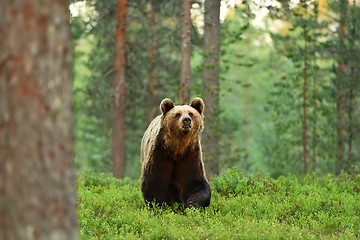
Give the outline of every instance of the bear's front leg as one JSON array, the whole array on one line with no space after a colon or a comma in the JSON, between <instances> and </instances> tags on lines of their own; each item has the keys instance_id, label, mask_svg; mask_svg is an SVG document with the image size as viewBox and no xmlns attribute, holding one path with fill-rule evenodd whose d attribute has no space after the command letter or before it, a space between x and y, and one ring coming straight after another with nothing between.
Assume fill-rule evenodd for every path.
<instances>
[{"instance_id":1,"label":"bear's front leg","mask_svg":"<svg viewBox=\"0 0 360 240\"><path fill-rule=\"evenodd\" d=\"M164 203L171 203L172 199L172 190L170 187L171 179L171 175L173 167L172 161L159 161L147 167L142 176L141 186L141 190L144 198L147 203L152 203L154 200L157 204L161 205Z\"/></svg>"},{"instance_id":2,"label":"bear's front leg","mask_svg":"<svg viewBox=\"0 0 360 240\"><path fill-rule=\"evenodd\" d=\"M171 199L170 200L170 195L169 186L165 184L162 180L152 179L151 180L145 181L141 186L142 193L145 200L150 206L151 208L153 202L160 205L160 206L164 204L165 203L170 203Z\"/></svg>"},{"instance_id":3,"label":"bear's front leg","mask_svg":"<svg viewBox=\"0 0 360 240\"><path fill-rule=\"evenodd\" d=\"M185 202L188 207L195 207L193 208L205 207L209 206L211 197L211 191L209 183L204 179L202 181L198 182L193 182L190 186L187 196L185 198Z\"/></svg>"}]
</instances>

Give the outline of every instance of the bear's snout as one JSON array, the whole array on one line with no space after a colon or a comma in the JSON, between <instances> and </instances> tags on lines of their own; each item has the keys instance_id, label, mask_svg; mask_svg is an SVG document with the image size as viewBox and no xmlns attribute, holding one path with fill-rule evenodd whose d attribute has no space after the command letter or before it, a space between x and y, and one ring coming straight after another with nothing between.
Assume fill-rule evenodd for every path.
<instances>
[{"instance_id":1,"label":"bear's snout","mask_svg":"<svg viewBox=\"0 0 360 240\"><path fill-rule=\"evenodd\" d=\"M187 116L183 118L182 121L184 125L185 128L191 128L191 118Z\"/></svg>"}]
</instances>

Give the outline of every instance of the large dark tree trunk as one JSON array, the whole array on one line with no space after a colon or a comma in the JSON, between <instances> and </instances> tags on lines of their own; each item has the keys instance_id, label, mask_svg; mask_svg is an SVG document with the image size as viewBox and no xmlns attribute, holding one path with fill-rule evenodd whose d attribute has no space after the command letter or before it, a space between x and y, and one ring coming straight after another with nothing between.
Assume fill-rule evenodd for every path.
<instances>
[{"instance_id":1,"label":"large dark tree trunk","mask_svg":"<svg viewBox=\"0 0 360 240\"><path fill-rule=\"evenodd\" d=\"M73 160L73 130L71 72L71 45L68 8L68 2L64 0L54 1L42 1L38 0L26 1L2 1L0 9L0 239L78 239L77 224L75 182L76 178Z\"/></svg>"},{"instance_id":2,"label":"large dark tree trunk","mask_svg":"<svg viewBox=\"0 0 360 240\"><path fill-rule=\"evenodd\" d=\"M180 104L190 104L190 76L191 72L190 68L191 46L191 17L190 13L191 5L191 0L183 0L183 15L182 36L181 49L182 53L181 66L181 74L180 89L180 93L179 100Z\"/></svg>"},{"instance_id":3,"label":"large dark tree trunk","mask_svg":"<svg viewBox=\"0 0 360 240\"><path fill-rule=\"evenodd\" d=\"M203 150L205 162L207 170L207 175L211 176L219 173L219 157L218 134L217 135L218 127L219 86L219 64L220 42L220 22L219 18L220 10L220 0L206 0L205 3L204 50L204 60L203 81L204 79L203 98L206 106L205 111L205 128L202 136Z\"/></svg>"},{"instance_id":4,"label":"large dark tree trunk","mask_svg":"<svg viewBox=\"0 0 360 240\"><path fill-rule=\"evenodd\" d=\"M116 28L115 51L116 49L114 64L115 73L114 76L114 107L113 130L113 176L117 178L123 178L125 173L125 138L126 134L125 123L125 97L126 92L125 67L126 63L125 46L126 19L127 9L127 0L118 0L116 10Z\"/></svg>"}]
</instances>

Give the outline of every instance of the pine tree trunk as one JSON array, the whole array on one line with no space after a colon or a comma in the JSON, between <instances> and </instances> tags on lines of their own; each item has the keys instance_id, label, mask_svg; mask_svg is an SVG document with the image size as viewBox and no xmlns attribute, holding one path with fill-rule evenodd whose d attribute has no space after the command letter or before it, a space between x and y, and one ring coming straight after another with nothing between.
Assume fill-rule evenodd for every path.
<instances>
[{"instance_id":1,"label":"pine tree trunk","mask_svg":"<svg viewBox=\"0 0 360 240\"><path fill-rule=\"evenodd\" d=\"M151 0L152 7L151 12L151 26L152 32L150 50L150 66L149 79L147 93L146 119L148 124L153 120L156 115L158 108L158 104L157 100L158 96L158 91L156 90L157 78L156 64L157 60L157 36L158 16L159 4L159 0Z\"/></svg>"},{"instance_id":2,"label":"pine tree trunk","mask_svg":"<svg viewBox=\"0 0 360 240\"><path fill-rule=\"evenodd\" d=\"M345 99L344 95L345 73L346 69L345 60L345 50L346 52L345 44L346 20L345 22L347 7L347 1L340 1L340 22L338 34L339 36L339 48L338 61L337 84L336 88L337 94L336 104L337 110L337 144L337 167L336 172L338 173L342 170L346 168L344 161L345 132Z\"/></svg>"},{"instance_id":3,"label":"pine tree trunk","mask_svg":"<svg viewBox=\"0 0 360 240\"><path fill-rule=\"evenodd\" d=\"M355 16L352 16L352 20L351 39L351 47L352 53L350 67L350 75L349 104L349 108L348 112L349 120L348 133L349 131L348 142L348 160L349 170L350 174L354 174L353 154L352 152L353 130L353 107L354 93L355 71L355 64L354 66L356 49L355 47L356 35L356 22L357 20ZM357 5L356 4L355 0L353 2L353 7Z\"/></svg>"},{"instance_id":4,"label":"pine tree trunk","mask_svg":"<svg viewBox=\"0 0 360 240\"><path fill-rule=\"evenodd\" d=\"M57 1L15 1L2 2L0 9L0 239L12 240L19 239L78 239L77 225L75 179L75 167L73 163L74 125L72 112L71 59L71 41L70 34L68 1L61 0Z\"/></svg>"},{"instance_id":5,"label":"pine tree trunk","mask_svg":"<svg viewBox=\"0 0 360 240\"><path fill-rule=\"evenodd\" d=\"M353 131L352 127L353 123L353 115L352 117L353 112L353 108L354 90L355 73L354 64L354 55L351 61L351 72L350 87L349 106L348 114L349 116L349 127L348 132L349 130L348 143L348 161L350 175L354 173L354 169L352 156L352 149ZM356 50L353 50L353 55L355 51Z\"/></svg>"},{"instance_id":6,"label":"pine tree trunk","mask_svg":"<svg viewBox=\"0 0 360 240\"><path fill-rule=\"evenodd\" d=\"M117 178L123 178L125 173L125 138L126 134L125 123L125 99L126 89L125 68L126 64L125 45L126 20L127 8L127 0L118 0L116 10L116 28L115 51L116 49L114 64L115 71L114 78L114 107L113 130L113 176Z\"/></svg>"},{"instance_id":7,"label":"pine tree trunk","mask_svg":"<svg viewBox=\"0 0 360 240\"><path fill-rule=\"evenodd\" d=\"M317 31L316 31L318 27L318 1L315 1L314 6L315 20L313 29L313 38L314 36L313 45L313 67L314 71L313 76L313 93L312 95L314 112L313 110L313 118L312 147L312 171L315 171L317 166L317 97L318 99L317 92L317 57L316 55L318 50L317 49Z\"/></svg>"},{"instance_id":8,"label":"pine tree trunk","mask_svg":"<svg viewBox=\"0 0 360 240\"><path fill-rule=\"evenodd\" d=\"M205 111L205 127L202 137L203 154L208 177L219 173L219 157L218 134L217 135L218 127L219 85L219 72L220 38L220 22L219 18L220 10L220 0L205 0L205 11L204 42L204 60L203 81L204 79L203 98L206 106Z\"/></svg>"},{"instance_id":9,"label":"pine tree trunk","mask_svg":"<svg viewBox=\"0 0 360 240\"><path fill-rule=\"evenodd\" d=\"M313 139L313 143L312 150L313 150L312 155L313 153L312 162L312 170L314 171L316 170L317 160L317 73L315 68L314 73L313 80L313 106L314 110L313 117L313 131L312 135ZM317 66L316 59L316 50L314 50L313 61L314 59L314 68L318 67Z\"/></svg>"},{"instance_id":10,"label":"pine tree trunk","mask_svg":"<svg viewBox=\"0 0 360 240\"><path fill-rule=\"evenodd\" d=\"M307 27L305 24L304 33L304 73L303 77L304 81L303 92L303 171L304 175L306 175L308 171L308 166L307 139L307 83L308 79L307 72Z\"/></svg>"},{"instance_id":11,"label":"pine tree trunk","mask_svg":"<svg viewBox=\"0 0 360 240\"><path fill-rule=\"evenodd\" d=\"M191 0L183 0L183 16L182 35L181 52L182 50L181 69L180 94L179 99L180 104L190 104L190 77L191 72L190 68L191 46L191 17L190 13L191 5Z\"/></svg>"}]
</instances>

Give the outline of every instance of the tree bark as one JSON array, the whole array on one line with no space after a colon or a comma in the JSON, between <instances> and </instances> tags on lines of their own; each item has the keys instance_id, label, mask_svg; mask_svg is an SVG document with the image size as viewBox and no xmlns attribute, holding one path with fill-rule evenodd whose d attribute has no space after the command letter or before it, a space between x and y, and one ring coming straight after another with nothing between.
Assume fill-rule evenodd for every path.
<instances>
[{"instance_id":1,"label":"tree bark","mask_svg":"<svg viewBox=\"0 0 360 240\"><path fill-rule=\"evenodd\" d=\"M191 0L183 0L183 15L182 36L181 49L182 53L181 66L181 74L180 89L180 93L179 100L180 104L190 104L190 83L191 75L190 77L191 72L190 68L191 46L191 16L190 12L191 6Z\"/></svg>"},{"instance_id":2,"label":"tree bark","mask_svg":"<svg viewBox=\"0 0 360 240\"><path fill-rule=\"evenodd\" d=\"M73 161L74 149L72 104L71 69L71 46L68 2L64 0L54 1L42 1L38 0L26 1L2 1L0 12L0 239L78 239L77 225L75 181L76 177Z\"/></svg>"},{"instance_id":3,"label":"tree bark","mask_svg":"<svg viewBox=\"0 0 360 240\"><path fill-rule=\"evenodd\" d=\"M315 171L317 166L317 97L318 99L317 92L317 57L316 55L318 50L317 47L317 40L318 18L318 3L319 2L315 1L314 6L314 11L315 17L314 15L315 20L314 24L313 33L314 38L313 43L313 67L314 71L313 76L313 106L314 110L313 115L313 122L312 141L313 139L312 146L312 171Z\"/></svg>"},{"instance_id":4,"label":"tree bark","mask_svg":"<svg viewBox=\"0 0 360 240\"><path fill-rule=\"evenodd\" d=\"M348 161L350 175L351 174L355 173L354 172L352 148L353 132L352 125L353 127L353 110L354 90L355 73L354 64L354 54L355 50L353 48L353 56L351 62L351 67L350 65L351 71L350 87L349 106L348 114L349 116L349 123L348 130L349 134L348 139Z\"/></svg>"},{"instance_id":5,"label":"tree bark","mask_svg":"<svg viewBox=\"0 0 360 240\"><path fill-rule=\"evenodd\" d=\"M159 4L159 0L151 0L151 26L152 32L150 50L150 67L148 87L147 96L146 118L148 124L153 120L156 115L158 108L157 97L158 99L158 91L156 90L157 78L156 61L157 63L157 36L158 16Z\"/></svg>"},{"instance_id":6,"label":"tree bark","mask_svg":"<svg viewBox=\"0 0 360 240\"><path fill-rule=\"evenodd\" d=\"M351 56L350 71L349 103L349 107L348 114L349 118L348 135L349 133L348 140L348 160L349 170L350 174L354 174L353 154L352 152L353 130L353 106L354 94L355 72L355 66L354 66L356 50L355 44L356 40L356 22L357 20L355 16L352 16L351 43L351 48L352 52ZM357 6L356 5L356 1L354 0L353 3L353 7Z\"/></svg>"},{"instance_id":7,"label":"tree bark","mask_svg":"<svg viewBox=\"0 0 360 240\"><path fill-rule=\"evenodd\" d=\"M346 169L344 159L345 134L345 106L344 93L345 75L346 68L345 59L345 53L346 49L345 46L346 20L345 22L347 7L347 1L340 1L340 22L338 34L339 38L338 68L337 77L337 84L336 88L337 94L336 105L338 118L337 116L337 167L336 172L339 173L342 169Z\"/></svg>"},{"instance_id":8,"label":"tree bark","mask_svg":"<svg viewBox=\"0 0 360 240\"><path fill-rule=\"evenodd\" d=\"M204 101L206 105L205 112L205 126L202 138L204 157L207 170L207 174L209 177L219 173L219 161L218 130L218 125L219 87L219 75L220 41L220 22L219 18L220 10L220 0L205 0L204 37L204 52L205 56L203 61L204 65L203 76L204 83L203 94Z\"/></svg>"},{"instance_id":9,"label":"tree bark","mask_svg":"<svg viewBox=\"0 0 360 240\"><path fill-rule=\"evenodd\" d=\"M312 148L313 152L312 163L312 170L314 171L316 170L317 160L317 73L316 66L317 68L316 57L316 51L315 49L313 54L314 65L314 69L315 67L313 78L313 106L314 110L313 123L313 131L312 135L313 139L313 144Z\"/></svg>"},{"instance_id":10,"label":"tree bark","mask_svg":"<svg viewBox=\"0 0 360 240\"><path fill-rule=\"evenodd\" d=\"M306 175L308 171L308 166L307 139L307 83L308 79L307 72L307 27L305 24L304 31L304 70L303 68L304 73L303 77L304 81L303 92L303 171L304 175Z\"/></svg>"},{"instance_id":11,"label":"tree bark","mask_svg":"<svg viewBox=\"0 0 360 240\"><path fill-rule=\"evenodd\" d=\"M126 134L125 123L125 101L126 87L125 70L126 62L125 47L126 41L125 36L126 28L127 0L118 0L116 10L116 25L115 54L114 67L115 71L114 78L114 107L113 130L113 176L117 178L123 178L125 173L125 138Z\"/></svg>"}]
</instances>

